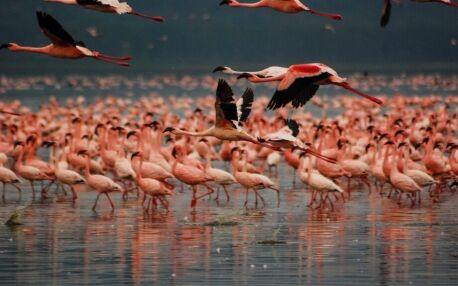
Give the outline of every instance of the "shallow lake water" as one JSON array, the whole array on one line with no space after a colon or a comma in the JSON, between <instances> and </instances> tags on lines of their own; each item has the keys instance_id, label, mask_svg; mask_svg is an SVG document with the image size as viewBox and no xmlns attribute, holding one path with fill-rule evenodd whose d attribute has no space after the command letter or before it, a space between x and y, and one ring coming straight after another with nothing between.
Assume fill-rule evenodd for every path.
<instances>
[{"instance_id":1,"label":"shallow lake water","mask_svg":"<svg viewBox=\"0 0 458 286\"><path fill-rule=\"evenodd\" d=\"M53 285L70 284L79 285L120 284L252 285L275 285L294 284L319 285L458 285L458 195L449 191L442 192L439 203L433 203L424 190L422 205L412 208L406 200L400 207L395 199L364 188L354 183L351 200L335 202L335 209L318 210L307 207L311 195L300 182L292 185L292 170L282 161L277 175L271 175L281 188L280 206L277 207L276 194L269 190L260 191L267 203L266 207L254 208L254 195L250 195L249 209L244 207L245 191L237 186L230 187L231 200L226 203L223 191L218 202L213 198L200 200L195 210L190 208L191 192L186 186L182 191L177 181L176 193L170 199L170 211L160 210L153 214L145 214L138 198L132 193L127 201L123 201L120 194L112 194L116 209L112 212L105 197L101 197L97 212L90 210L97 194L82 187L78 189L79 198L74 205L70 197L54 191L54 186L49 192L49 198L32 200L30 187L24 182L20 198L14 188L7 187L6 199L0 203L0 285ZM100 91L82 91L66 88L62 92L46 89L6 90L4 96L8 101L20 97L26 105L33 107L43 102L43 95L61 94L60 99L81 94L91 97L112 94L123 97L128 91L134 100L139 92L131 89ZM25 206L19 225L10 226L3 225L18 206ZM445 95L456 94L456 89L436 92ZM209 91L195 91L186 94L210 94ZM420 91L411 94L428 94L432 91ZM180 91L167 91L179 95ZM215 165L224 168L222 164Z\"/></svg>"}]
</instances>

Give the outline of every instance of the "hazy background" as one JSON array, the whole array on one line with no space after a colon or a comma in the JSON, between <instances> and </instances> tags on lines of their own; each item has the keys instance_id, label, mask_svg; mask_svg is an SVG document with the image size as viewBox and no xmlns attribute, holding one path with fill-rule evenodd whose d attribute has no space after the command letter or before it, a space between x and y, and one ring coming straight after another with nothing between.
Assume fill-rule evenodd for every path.
<instances>
[{"instance_id":1,"label":"hazy background","mask_svg":"<svg viewBox=\"0 0 458 286\"><path fill-rule=\"evenodd\" d=\"M131 68L125 69L87 59L75 61L54 59L45 56L28 54L14 54L0 50L0 74L35 73L57 74L62 72L133 73L161 73L208 72L218 65L229 65L237 68L256 69L272 65L289 65L293 63L324 62L339 70L385 72L393 71L448 72L458 72L458 46L452 44L452 39L458 40L458 9L438 4L421 4L404 0L401 6L394 5L389 25L383 30L379 25L382 0L303 0L304 4L321 11L339 13L344 16L344 20L339 22L305 13L291 15L279 13L268 9L234 9L227 6L218 6L220 0L131 0L127 2L135 9L146 14L165 16L166 22L162 24L127 15L104 14L71 6L49 3L39 0L3 0L0 12L0 42L15 42L26 45L45 45L50 41L40 32L35 15L35 10L43 10L54 16L75 39L84 41L88 47L111 55L130 55L134 57ZM85 30L89 27L96 27L100 37L94 38ZM335 33L324 29L325 23L333 26Z\"/></svg>"}]
</instances>

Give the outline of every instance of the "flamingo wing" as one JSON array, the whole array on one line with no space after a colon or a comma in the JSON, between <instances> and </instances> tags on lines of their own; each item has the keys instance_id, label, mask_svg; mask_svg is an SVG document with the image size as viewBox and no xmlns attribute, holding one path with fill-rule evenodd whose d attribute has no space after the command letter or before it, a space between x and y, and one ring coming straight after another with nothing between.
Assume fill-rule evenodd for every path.
<instances>
[{"instance_id":1,"label":"flamingo wing","mask_svg":"<svg viewBox=\"0 0 458 286\"><path fill-rule=\"evenodd\" d=\"M299 125L295 120L291 119L287 119L286 118L285 123L290 131L292 136L296 137L298 135L299 131Z\"/></svg>"},{"instance_id":2,"label":"flamingo wing","mask_svg":"<svg viewBox=\"0 0 458 286\"><path fill-rule=\"evenodd\" d=\"M75 41L69 33L65 31L61 25L50 15L44 12L37 11L36 13L39 25L43 33L51 40L54 45L59 46L74 46L76 45Z\"/></svg>"},{"instance_id":3,"label":"flamingo wing","mask_svg":"<svg viewBox=\"0 0 458 286\"><path fill-rule=\"evenodd\" d=\"M305 105L308 100L314 96L319 87L320 86L313 83L326 78L330 75L328 73L324 73L319 75L310 77L303 77L295 78L291 83L291 84L284 89L280 88L284 86L283 81L291 81L291 78L287 76L280 83L272 98L268 104L267 109L274 110L285 106L289 103L292 103L293 107L297 108Z\"/></svg>"},{"instance_id":4,"label":"flamingo wing","mask_svg":"<svg viewBox=\"0 0 458 286\"><path fill-rule=\"evenodd\" d=\"M235 128L237 126L233 123L238 121L238 116L236 103L234 99L234 95L231 88L225 80L219 79L216 94L215 108L216 114L216 119L215 126L220 127L227 126L228 122Z\"/></svg>"},{"instance_id":5,"label":"flamingo wing","mask_svg":"<svg viewBox=\"0 0 458 286\"><path fill-rule=\"evenodd\" d=\"M242 96L237 102L237 109L239 125L247 120L252 109L252 105L254 100L254 94L252 90L253 89L247 88L243 95Z\"/></svg>"},{"instance_id":6,"label":"flamingo wing","mask_svg":"<svg viewBox=\"0 0 458 286\"><path fill-rule=\"evenodd\" d=\"M383 27L387 26L388 23L390 18L391 8L391 0L384 0L382 11L382 13L380 23L381 27Z\"/></svg>"}]
</instances>

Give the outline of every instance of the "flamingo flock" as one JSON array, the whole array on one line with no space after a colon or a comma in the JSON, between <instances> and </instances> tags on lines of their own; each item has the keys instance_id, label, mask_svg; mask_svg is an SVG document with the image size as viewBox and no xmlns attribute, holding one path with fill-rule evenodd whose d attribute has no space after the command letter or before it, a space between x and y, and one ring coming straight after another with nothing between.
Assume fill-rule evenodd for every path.
<instances>
[{"instance_id":1,"label":"flamingo flock","mask_svg":"<svg viewBox=\"0 0 458 286\"><path fill-rule=\"evenodd\" d=\"M3 201L14 196L13 190L22 195L21 187L29 182L32 198L38 185L43 201L66 189L72 191L68 201L77 204L83 185L97 193L92 209L97 211L100 197L104 196L112 209L117 207L112 198L118 194L122 200L137 200L146 213L168 211L173 203L172 196L186 196L186 185L191 189L190 209L197 209L199 202L208 198L210 203L229 203L240 190L245 193L244 208L269 207L265 196L271 196L270 189L277 197L277 205L281 204L280 195L290 191L287 186L278 184L278 172L274 175L267 169L290 165L293 171L289 179L293 188L305 189L308 208L323 210L334 210L352 199L352 193L364 191L369 195L380 194L380 200L389 200L402 206L421 207L426 194L428 203L440 203L445 193L453 194L458 176L458 154L456 98L413 98L398 96L386 102L383 113L376 103L362 101L353 97L338 97L331 100L346 110L336 117L315 117L308 114L296 113L287 118L288 107L279 108L272 115L262 112L269 104L265 97L257 98L250 88L237 101L229 83L222 79L209 85L216 95L188 101L184 106L173 98L143 98L141 102L109 98L78 107L61 105L52 99L37 111L17 116L5 113L1 115L2 120L0 180L3 184ZM326 103L312 99L312 103L323 108ZM4 106L11 111L20 110L20 106ZM220 199L219 192L224 191L225 199Z\"/></svg>"},{"instance_id":2,"label":"flamingo flock","mask_svg":"<svg viewBox=\"0 0 458 286\"><path fill-rule=\"evenodd\" d=\"M100 196L105 195L113 211L116 207L111 196L120 193L123 200L137 199L146 213L170 209L169 197L181 194L175 190L190 187L192 194L190 208L196 210L199 201L216 195L215 201L219 203L219 187L224 191L227 203L239 188L245 191L244 207L267 205L263 190L275 191L278 206L283 190L276 180L264 174L266 166L270 169L275 168L284 161L292 168L292 186L296 185L296 176L310 192L309 208L330 209L351 199L351 193L360 190L378 193L402 205L406 198L412 207L421 205L421 194L427 192L432 202L440 202L442 193L451 192L456 185L458 164L458 143L455 135L458 130L457 112L448 112L450 105L457 104L456 99L430 101L426 98L415 101L406 97L384 100L357 89L359 84L342 77L331 67L322 63L298 63L287 67L273 66L257 71L238 71L226 66L218 66L212 71L246 80L254 84L276 82L276 87L270 101L256 97L253 89L246 87L240 97L235 96L230 83L223 79L207 81L214 95L196 100L151 98L135 103L110 98L85 105L83 99L78 106L65 106L52 99L35 113L17 103L3 103L0 112L3 125L0 148L0 180L3 184L2 199L6 199L6 186L13 186L21 196L21 185L28 181L34 198L38 181L42 199L47 199L52 189L66 193L66 188L72 191L71 203L79 201L79 184L98 192L92 208L96 212ZM90 49L82 42L75 40L50 14L38 11L36 15L40 29L52 43L43 47L29 47L10 42L0 46L8 51L37 53L64 59L89 58L125 67L129 67L130 56L113 57ZM315 117L288 111L302 107L310 101L324 110L328 106L317 92L321 85L333 85L360 96L368 101L344 97L333 98L332 102L344 107L346 111L335 117ZM326 13L312 9L297 0L262 0L252 3L244 3L234 0L224 0L220 4L235 8L269 8L282 13L304 12L334 20L344 20L340 14ZM106 13L133 15L159 22L165 22L162 16L149 16L138 12L126 3L115 0L45 0ZM386 26L390 15L391 1L384 1L381 25ZM422 1L414 2L438 2L454 7L458 6L450 0ZM213 161L226 162L226 168L214 167ZM250 195L254 197L254 203L250 203Z\"/></svg>"}]
</instances>

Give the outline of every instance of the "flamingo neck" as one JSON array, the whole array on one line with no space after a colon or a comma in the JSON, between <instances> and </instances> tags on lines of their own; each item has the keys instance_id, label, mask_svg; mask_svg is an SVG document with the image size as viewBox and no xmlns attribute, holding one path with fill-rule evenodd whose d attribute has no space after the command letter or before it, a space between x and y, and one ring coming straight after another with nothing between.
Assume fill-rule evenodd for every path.
<instances>
[{"instance_id":1,"label":"flamingo neck","mask_svg":"<svg viewBox=\"0 0 458 286\"><path fill-rule=\"evenodd\" d=\"M253 3L241 3L237 1L233 0L232 0L230 6L232 7L236 7L253 8L257 8L266 7L268 6L266 2L268 1L264 0L261 0L257 2Z\"/></svg>"},{"instance_id":2,"label":"flamingo neck","mask_svg":"<svg viewBox=\"0 0 458 286\"><path fill-rule=\"evenodd\" d=\"M175 135L180 135L195 136L197 137L202 136L200 137L212 136L212 129L208 129L204 131L200 132L195 132L187 131L179 129L175 129L172 133L177 134Z\"/></svg>"},{"instance_id":3,"label":"flamingo neck","mask_svg":"<svg viewBox=\"0 0 458 286\"><path fill-rule=\"evenodd\" d=\"M46 2L60 3L63 4L72 5L76 5L78 4L76 0L46 0Z\"/></svg>"},{"instance_id":4,"label":"flamingo neck","mask_svg":"<svg viewBox=\"0 0 458 286\"><path fill-rule=\"evenodd\" d=\"M52 44L44 47L34 47L20 46L18 45L10 48L8 49L12 52L27 52L43 54L48 54L51 46L52 46Z\"/></svg>"}]
</instances>

